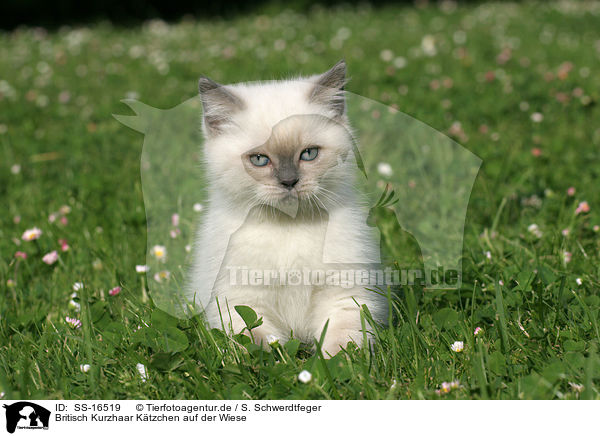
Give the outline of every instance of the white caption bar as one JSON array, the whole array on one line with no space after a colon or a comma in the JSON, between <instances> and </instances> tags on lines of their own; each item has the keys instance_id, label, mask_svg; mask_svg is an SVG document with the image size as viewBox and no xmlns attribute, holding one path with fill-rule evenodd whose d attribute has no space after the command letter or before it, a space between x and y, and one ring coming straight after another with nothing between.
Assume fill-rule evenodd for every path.
<instances>
[{"instance_id":1,"label":"white caption bar","mask_svg":"<svg viewBox=\"0 0 600 436\"><path fill-rule=\"evenodd\" d=\"M131 432L147 435L181 432L185 434L206 434L211 431L227 432L242 431L246 434L302 435L315 436L334 430L336 436L344 436L352 434L368 435L377 432L396 435L413 434L442 434L446 435L485 434L571 434L593 428L597 402L521 401L209 401L197 400L191 401L145 400L109 401L46 400L34 401L0 401L4 409L0 410L0 434L31 435L119 435ZM40 434L34 430L45 430Z\"/></svg>"}]
</instances>

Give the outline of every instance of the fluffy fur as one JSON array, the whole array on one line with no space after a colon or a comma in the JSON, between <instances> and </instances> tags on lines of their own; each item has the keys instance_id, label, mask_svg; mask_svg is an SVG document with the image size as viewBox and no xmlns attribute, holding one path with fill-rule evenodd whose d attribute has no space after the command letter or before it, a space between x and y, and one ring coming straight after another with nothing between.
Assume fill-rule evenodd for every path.
<instances>
[{"instance_id":1,"label":"fluffy fur","mask_svg":"<svg viewBox=\"0 0 600 436\"><path fill-rule=\"evenodd\" d=\"M321 284L283 285L275 281L257 286L231 280L232 269L325 271L345 265L372 264L379 262L379 249L366 222L366 216L354 188L356 167L344 104L345 64L341 61L325 74L302 79L221 86L207 78L200 79L200 92L203 104L204 158L208 184L208 204L195 249L187 295L203 307L209 326L239 333L245 325L233 307L239 305L251 306L263 320L263 324L252 332L256 342L266 344L275 337L283 342L291 335L309 343L319 336L328 320L328 327L323 346L323 352L333 355L351 340L361 345L363 339L359 305L366 304L377 321L385 322L387 304L381 296L362 287L344 288L340 286ZM298 159L302 152L313 146L318 147L318 156L310 161ZM261 168L251 163L250 157L258 154L269 157L269 164Z\"/></svg>"}]
</instances>

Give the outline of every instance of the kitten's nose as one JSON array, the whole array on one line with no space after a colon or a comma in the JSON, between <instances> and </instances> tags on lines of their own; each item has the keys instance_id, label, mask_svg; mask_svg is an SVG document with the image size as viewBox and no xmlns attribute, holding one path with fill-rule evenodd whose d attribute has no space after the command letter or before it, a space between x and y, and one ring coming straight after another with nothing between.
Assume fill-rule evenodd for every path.
<instances>
[{"instance_id":1,"label":"kitten's nose","mask_svg":"<svg viewBox=\"0 0 600 436\"><path fill-rule=\"evenodd\" d=\"M289 190L290 190L296 185L299 180L298 178L294 178L296 179L280 180L280 182L283 186Z\"/></svg>"}]
</instances>

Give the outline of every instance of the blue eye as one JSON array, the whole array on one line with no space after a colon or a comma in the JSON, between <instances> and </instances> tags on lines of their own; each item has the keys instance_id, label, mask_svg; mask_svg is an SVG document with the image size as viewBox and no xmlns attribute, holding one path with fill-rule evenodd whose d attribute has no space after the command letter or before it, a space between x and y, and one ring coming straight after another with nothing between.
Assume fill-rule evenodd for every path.
<instances>
[{"instance_id":1,"label":"blue eye","mask_svg":"<svg viewBox=\"0 0 600 436\"><path fill-rule=\"evenodd\" d=\"M313 160L317 157L318 153L318 148L316 147L312 147L304 150L300 155L300 160L308 161L312 161Z\"/></svg>"},{"instance_id":2,"label":"blue eye","mask_svg":"<svg viewBox=\"0 0 600 436\"><path fill-rule=\"evenodd\" d=\"M250 160L252 164L258 167L262 167L267 165L270 161L269 157L265 155L257 154L250 156Z\"/></svg>"}]
</instances>

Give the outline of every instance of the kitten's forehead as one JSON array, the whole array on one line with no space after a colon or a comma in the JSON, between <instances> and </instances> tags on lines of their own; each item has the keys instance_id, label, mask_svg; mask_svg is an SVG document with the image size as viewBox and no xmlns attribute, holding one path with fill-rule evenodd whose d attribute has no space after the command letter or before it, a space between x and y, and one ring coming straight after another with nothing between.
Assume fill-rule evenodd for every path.
<instances>
[{"instance_id":1,"label":"kitten's forehead","mask_svg":"<svg viewBox=\"0 0 600 436\"><path fill-rule=\"evenodd\" d=\"M271 138L264 146L265 151L271 156L277 156L281 159L293 156L301 147L305 147L301 141L295 141L291 139L289 140L281 138L278 138L278 140L274 140Z\"/></svg>"},{"instance_id":2,"label":"kitten's forehead","mask_svg":"<svg viewBox=\"0 0 600 436\"><path fill-rule=\"evenodd\" d=\"M282 156L286 156L294 154L298 148L307 146L308 136L308 129L306 116L296 115L285 119L276 124L272 129L272 133L265 144L265 148L271 152Z\"/></svg>"},{"instance_id":3,"label":"kitten's forehead","mask_svg":"<svg viewBox=\"0 0 600 436\"><path fill-rule=\"evenodd\" d=\"M294 115L278 122L271 130L271 133L268 138L259 148L273 155L278 155L284 157L296 154L303 149L312 146L327 146L334 142L338 144L346 142L348 132L337 122L322 115L303 114L301 115Z\"/></svg>"},{"instance_id":4,"label":"kitten's forehead","mask_svg":"<svg viewBox=\"0 0 600 436\"><path fill-rule=\"evenodd\" d=\"M311 82L304 80L295 80L291 81L282 81L236 84L232 88L242 99L247 107L233 116L237 119L236 124L256 139L261 138L264 143L271 135L274 128L283 121L297 115L323 114L324 108L309 101L309 93L314 86Z\"/></svg>"}]
</instances>

